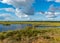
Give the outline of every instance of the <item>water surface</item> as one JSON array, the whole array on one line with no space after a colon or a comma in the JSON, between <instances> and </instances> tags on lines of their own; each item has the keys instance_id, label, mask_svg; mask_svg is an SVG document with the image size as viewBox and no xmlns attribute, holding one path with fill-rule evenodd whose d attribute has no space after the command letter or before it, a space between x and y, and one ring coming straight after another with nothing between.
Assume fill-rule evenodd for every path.
<instances>
[{"instance_id":1,"label":"water surface","mask_svg":"<svg viewBox=\"0 0 60 43\"><path fill-rule=\"evenodd\" d=\"M0 32L5 31L12 30L16 30L25 28L27 25L25 24L17 24L5 25L0 24Z\"/></svg>"},{"instance_id":2,"label":"water surface","mask_svg":"<svg viewBox=\"0 0 60 43\"><path fill-rule=\"evenodd\" d=\"M32 24L14 24L6 25L0 24L0 32L11 30L16 30L21 29L25 29L25 27L32 26ZM47 28L60 28L60 26L51 26L39 25L40 26L35 26L35 28L40 28L38 29Z\"/></svg>"}]
</instances>

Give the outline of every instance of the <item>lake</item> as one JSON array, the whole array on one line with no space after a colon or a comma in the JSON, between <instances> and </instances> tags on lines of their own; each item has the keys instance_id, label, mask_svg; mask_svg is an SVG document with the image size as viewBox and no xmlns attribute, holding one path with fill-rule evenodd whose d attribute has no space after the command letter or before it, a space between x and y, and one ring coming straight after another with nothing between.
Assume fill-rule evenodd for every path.
<instances>
[{"instance_id":1,"label":"lake","mask_svg":"<svg viewBox=\"0 0 60 43\"><path fill-rule=\"evenodd\" d=\"M32 26L32 24L14 24L6 25L0 24L0 32L11 30L14 30L23 29L27 26ZM43 26L37 26L34 28L60 28L60 26L47 26L41 25Z\"/></svg>"},{"instance_id":2,"label":"lake","mask_svg":"<svg viewBox=\"0 0 60 43\"><path fill-rule=\"evenodd\" d=\"M12 30L16 30L25 28L27 25L25 24L16 24L6 25L0 24L0 32L5 31Z\"/></svg>"}]
</instances>

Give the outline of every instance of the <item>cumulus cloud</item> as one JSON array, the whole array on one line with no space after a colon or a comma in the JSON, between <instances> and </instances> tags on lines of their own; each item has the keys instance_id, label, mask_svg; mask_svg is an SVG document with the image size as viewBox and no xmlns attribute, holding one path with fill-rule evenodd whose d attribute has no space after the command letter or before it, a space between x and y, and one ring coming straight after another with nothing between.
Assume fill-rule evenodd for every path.
<instances>
[{"instance_id":1,"label":"cumulus cloud","mask_svg":"<svg viewBox=\"0 0 60 43\"><path fill-rule=\"evenodd\" d=\"M29 7L30 7L34 1L35 0L2 0L2 3L6 3L14 6L15 7L20 8L20 6L23 7L23 6L26 7L24 6Z\"/></svg>"},{"instance_id":2,"label":"cumulus cloud","mask_svg":"<svg viewBox=\"0 0 60 43\"><path fill-rule=\"evenodd\" d=\"M33 15L34 14L34 10L32 5L34 2L34 0L3 0L0 2L5 3L6 3L15 7L16 9L15 10L16 16L21 17L19 18L23 17L27 17L29 15ZM11 10L10 8L9 11ZM8 11L7 9L6 11Z\"/></svg>"},{"instance_id":3,"label":"cumulus cloud","mask_svg":"<svg viewBox=\"0 0 60 43\"><path fill-rule=\"evenodd\" d=\"M14 20L15 19L12 15L7 13L2 13L4 14L0 14L0 19L1 17L0 21L1 19L4 20L9 21L10 20Z\"/></svg>"},{"instance_id":4,"label":"cumulus cloud","mask_svg":"<svg viewBox=\"0 0 60 43\"><path fill-rule=\"evenodd\" d=\"M60 7L55 7L52 5L51 5L48 10L49 11L42 12L44 11L37 12L37 14L44 14L45 16L46 17L50 19L56 18L59 14L60 16Z\"/></svg>"},{"instance_id":5,"label":"cumulus cloud","mask_svg":"<svg viewBox=\"0 0 60 43\"><path fill-rule=\"evenodd\" d=\"M60 13L60 12L49 12L45 13L46 15L46 17L51 18L56 18Z\"/></svg>"},{"instance_id":6,"label":"cumulus cloud","mask_svg":"<svg viewBox=\"0 0 60 43\"><path fill-rule=\"evenodd\" d=\"M55 0L47 0L48 2L53 1Z\"/></svg>"},{"instance_id":7,"label":"cumulus cloud","mask_svg":"<svg viewBox=\"0 0 60 43\"><path fill-rule=\"evenodd\" d=\"M59 11L60 13L60 6L54 6L53 4L51 5L50 6L48 10L51 11Z\"/></svg>"},{"instance_id":8,"label":"cumulus cloud","mask_svg":"<svg viewBox=\"0 0 60 43\"><path fill-rule=\"evenodd\" d=\"M21 11L23 10L16 8L18 9L8 8L1 8L0 11L5 11L5 13L1 13L0 15L0 19L9 20L13 20L11 19L16 20L16 17L15 17L10 13L12 13L16 15L15 16L19 17L18 18L18 20L30 20L30 19L29 15L26 14ZM11 12L9 13L6 12Z\"/></svg>"},{"instance_id":9,"label":"cumulus cloud","mask_svg":"<svg viewBox=\"0 0 60 43\"><path fill-rule=\"evenodd\" d=\"M2 10L8 12L13 12L14 14L15 10L16 9L10 8L1 8L0 11Z\"/></svg>"},{"instance_id":10,"label":"cumulus cloud","mask_svg":"<svg viewBox=\"0 0 60 43\"><path fill-rule=\"evenodd\" d=\"M60 12L55 12L45 11L47 12L42 13L44 12L38 12L35 14L44 14L46 16L44 17L51 18L56 18L60 13Z\"/></svg>"},{"instance_id":11,"label":"cumulus cloud","mask_svg":"<svg viewBox=\"0 0 60 43\"><path fill-rule=\"evenodd\" d=\"M60 0L55 0L55 2L59 2L60 4Z\"/></svg>"},{"instance_id":12,"label":"cumulus cloud","mask_svg":"<svg viewBox=\"0 0 60 43\"><path fill-rule=\"evenodd\" d=\"M24 17L28 17L28 15L26 15L26 14L21 11L23 10L16 9L15 14L20 18Z\"/></svg>"},{"instance_id":13,"label":"cumulus cloud","mask_svg":"<svg viewBox=\"0 0 60 43\"><path fill-rule=\"evenodd\" d=\"M7 13L4 13L0 14L0 20L5 21L18 21L25 20L23 21L30 20L30 18L29 17L19 18L15 17L17 16L12 16L11 14Z\"/></svg>"},{"instance_id":14,"label":"cumulus cloud","mask_svg":"<svg viewBox=\"0 0 60 43\"><path fill-rule=\"evenodd\" d=\"M47 0L48 2L52 1L60 3L60 0Z\"/></svg>"}]
</instances>

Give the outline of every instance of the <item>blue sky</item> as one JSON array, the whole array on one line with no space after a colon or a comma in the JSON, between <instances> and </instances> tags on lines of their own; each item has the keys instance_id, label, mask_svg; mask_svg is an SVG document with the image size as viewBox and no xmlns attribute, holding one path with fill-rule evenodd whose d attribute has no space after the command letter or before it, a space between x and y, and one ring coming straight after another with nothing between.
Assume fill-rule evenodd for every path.
<instances>
[{"instance_id":1,"label":"blue sky","mask_svg":"<svg viewBox=\"0 0 60 43\"><path fill-rule=\"evenodd\" d=\"M60 21L60 0L12 0L14 1L10 0L0 0L0 21Z\"/></svg>"}]
</instances>

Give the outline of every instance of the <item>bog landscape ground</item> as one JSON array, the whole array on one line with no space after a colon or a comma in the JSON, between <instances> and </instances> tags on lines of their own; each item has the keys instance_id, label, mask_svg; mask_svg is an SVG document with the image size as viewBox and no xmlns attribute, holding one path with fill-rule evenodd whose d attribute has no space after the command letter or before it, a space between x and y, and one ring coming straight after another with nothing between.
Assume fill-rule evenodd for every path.
<instances>
[{"instance_id":1,"label":"bog landscape ground","mask_svg":"<svg viewBox=\"0 0 60 43\"><path fill-rule=\"evenodd\" d=\"M22 22L18 21L14 22L15 21L10 22L12 21L7 21L3 22L5 21L0 21L0 25L1 24L8 27L9 26L12 24L16 25L17 24L30 24L26 26L25 25L24 29L18 29L14 30L2 31L0 33L0 43L60 43L60 22L58 21L20 21ZM13 28L12 27L12 29L13 29Z\"/></svg>"}]
</instances>

